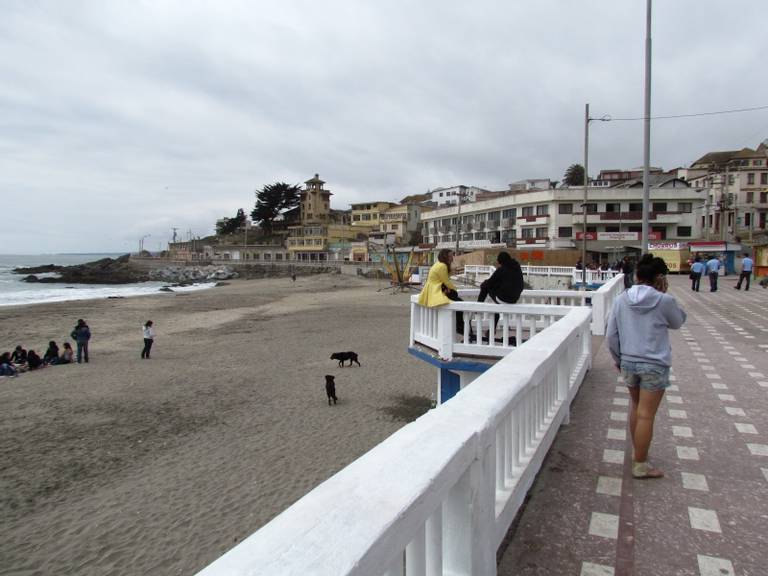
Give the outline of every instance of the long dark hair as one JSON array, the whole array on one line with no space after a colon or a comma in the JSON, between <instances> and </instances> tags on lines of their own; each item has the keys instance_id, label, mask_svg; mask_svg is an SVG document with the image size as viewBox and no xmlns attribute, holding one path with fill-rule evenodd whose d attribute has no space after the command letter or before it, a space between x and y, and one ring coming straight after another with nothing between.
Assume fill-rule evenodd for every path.
<instances>
[{"instance_id":1,"label":"long dark hair","mask_svg":"<svg viewBox=\"0 0 768 576\"><path fill-rule=\"evenodd\" d=\"M437 258L439 262L444 263L447 267L450 274L451 268L450 260L449 256L453 251L449 249L446 248L439 250Z\"/></svg>"}]
</instances>

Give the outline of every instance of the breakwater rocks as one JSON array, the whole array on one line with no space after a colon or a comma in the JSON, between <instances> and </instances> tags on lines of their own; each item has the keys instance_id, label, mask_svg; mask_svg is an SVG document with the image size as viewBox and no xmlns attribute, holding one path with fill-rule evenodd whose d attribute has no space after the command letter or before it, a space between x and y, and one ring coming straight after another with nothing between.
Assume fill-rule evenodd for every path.
<instances>
[{"instance_id":1,"label":"breakwater rocks","mask_svg":"<svg viewBox=\"0 0 768 576\"><path fill-rule=\"evenodd\" d=\"M14 269L14 273L27 275L23 280L27 282L81 284L130 284L151 281L159 281L177 284L189 284L197 282L225 280L238 277L238 273L228 266L169 266L149 269L131 262L129 254L115 259L107 258L83 264L68 266L47 265L35 267ZM36 275L53 273L56 275L40 277Z\"/></svg>"},{"instance_id":2,"label":"breakwater rocks","mask_svg":"<svg viewBox=\"0 0 768 576\"><path fill-rule=\"evenodd\" d=\"M240 275L231 268L227 266L221 266L210 265L206 266L171 266L150 270L148 271L149 279L155 281L171 282L177 284L188 284L207 281L216 281L236 278Z\"/></svg>"}]
</instances>

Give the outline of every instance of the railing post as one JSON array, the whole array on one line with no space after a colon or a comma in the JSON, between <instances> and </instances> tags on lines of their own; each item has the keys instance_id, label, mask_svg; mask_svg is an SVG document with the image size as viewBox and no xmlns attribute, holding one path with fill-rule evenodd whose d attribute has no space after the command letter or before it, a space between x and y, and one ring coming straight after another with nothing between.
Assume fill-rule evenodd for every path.
<instances>
[{"instance_id":1,"label":"railing post","mask_svg":"<svg viewBox=\"0 0 768 576\"><path fill-rule=\"evenodd\" d=\"M605 335L605 291L601 291L602 288L592 293L591 301L592 299L592 334L597 335Z\"/></svg>"},{"instance_id":2,"label":"railing post","mask_svg":"<svg viewBox=\"0 0 768 576\"><path fill-rule=\"evenodd\" d=\"M444 504L445 526L444 532L445 572L453 574L464 574L474 576L496 576L496 554L493 546L495 525L495 454L492 446L488 446L484 451L480 458L474 461L458 482L452 487Z\"/></svg>"},{"instance_id":3,"label":"railing post","mask_svg":"<svg viewBox=\"0 0 768 576\"><path fill-rule=\"evenodd\" d=\"M425 528L426 568L426 576L442 576L443 572L443 536L442 505L427 519Z\"/></svg>"},{"instance_id":4,"label":"railing post","mask_svg":"<svg viewBox=\"0 0 768 576\"><path fill-rule=\"evenodd\" d=\"M438 321L438 332L437 336L438 342L438 353L440 358L444 360L452 360L453 356L453 348L455 328L455 314L454 310L450 309L450 305L440 307L437 311Z\"/></svg>"},{"instance_id":5,"label":"railing post","mask_svg":"<svg viewBox=\"0 0 768 576\"><path fill-rule=\"evenodd\" d=\"M410 307L410 321L409 342L409 346L413 347L415 343L415 325L418 320L417 315L419 311L417 309L417 305L415 302L411 302Z\"/></svg>"}]
</instances>

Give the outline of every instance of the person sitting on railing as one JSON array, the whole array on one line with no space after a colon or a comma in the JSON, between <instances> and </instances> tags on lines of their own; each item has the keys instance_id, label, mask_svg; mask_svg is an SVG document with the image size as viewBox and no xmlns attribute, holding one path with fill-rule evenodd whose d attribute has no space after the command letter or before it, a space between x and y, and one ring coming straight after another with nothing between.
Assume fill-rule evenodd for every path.
<instances>
[{"instance_id":1,"label":"person sitting on railing","mask_svg":"<svg viewBox=\"0 0 768 576\"><path fill-rule=\"evenodd\" d=\"M663 476L663 471L648 465L648 453L652 438L655 416L666 389L670 385L671 347L667 329L679 329L686 320L686 315L673 297L667 294L667 267L663 259L646 254L639 260L636 272L638 283L618 296L613 306L606 334L609 350L631 396L630 428L634 451L632 473L635 478L659 478Z\"/></svg>"},{"instance_id":2,"label":"person sitting on railing","mask_svg":"<svg viewBox=\"0 0 768 576\"><path fill-rule=\"evenodd\" d=\"M450 249L441 249L438 254L438 261L430 268L428 276L423 288L419 295L418 304L427 307L436 307L448 304L452 301L461 301L455 286L450 278L451 264L453 262L454 254ZM463 313L457 313L456 322L457 332L463 333L464 329Z\"/></svg>"},{"instance_id":3,"label":"person sitting on railing","mask_svg":"<svg viewBox=\"0 0 768 576\"><path fill-rule=\"evenodd\" d=\"M518 261L511 257L509 253L501 251L497 257L497 268L491 276L481 284L477 302L485 302L488 295L496 303L514 304L519 300L524 288L524 280L521 267ZM494 326L498 326L499 314L494 314Z\"/></svg>"}]
</instances>

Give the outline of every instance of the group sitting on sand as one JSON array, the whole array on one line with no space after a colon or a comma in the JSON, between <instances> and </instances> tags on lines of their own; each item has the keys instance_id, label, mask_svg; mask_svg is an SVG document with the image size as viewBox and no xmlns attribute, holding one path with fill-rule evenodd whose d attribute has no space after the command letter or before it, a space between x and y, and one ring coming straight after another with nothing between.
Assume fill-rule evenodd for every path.
<instances>
[{"instance_id":1,"label":"group sitting on sand","mask_svg":"<svg viewBox=\"0 0 768 576\"><path fill-rule=\"evenodd\" d=\"M34 349L27 350L21 345L17 345L13 352L5 352L0 357L0 376L15 376L22 372L39 369L48 366L70 364L75 361L75 354L70 342L64 342L61 351L55 340L51 340L42 359ZM83 319L79 319L70 335L77 345L77 362L89 362L88 351L88 345L91 335L89 327Z\"/></svg>"}]
</instances>

